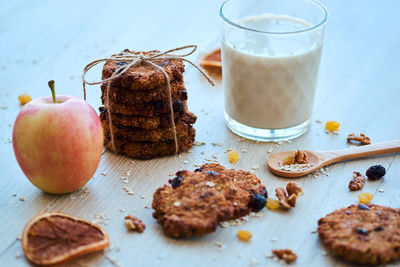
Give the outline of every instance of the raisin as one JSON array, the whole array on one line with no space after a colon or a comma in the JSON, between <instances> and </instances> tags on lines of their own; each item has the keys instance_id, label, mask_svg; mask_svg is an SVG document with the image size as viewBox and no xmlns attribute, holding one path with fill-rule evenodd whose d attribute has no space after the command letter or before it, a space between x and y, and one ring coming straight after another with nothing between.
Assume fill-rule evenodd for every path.
<instances>
[{"instance_id":1,"label":"raisin","mask_svg":"<svg viewBox=\"0 0 400 267\"><path fill-rule=\"evenodd\" d=\"M259 194L254 194L250 203L250 207L254 209L255 211L259 211L260 210L266 206L266 199L263 195Z\"/></svg>"},{"instance_id":2,"label":"raisin","mask_svg":"<svg viewBox=\"0 0 400 267\"><path fill-rule=\"evenodd\" d=\"M128 62L122 61L116 63L118 67L119 66L123 66L128 64Z\"/></svg>"},{"instance_id":3,"label":"raisin","mask_svg":"<svg viewBox=\"0 0 400 267\"><path fill-rule=\"evenodd\" d=\"M182 99L187 100L188 95L187 97L187 91L186 90L182 90L181 93Z\"/></svg>"},{"instance_id":4,"label":"raisin","mask_svg":"<svg viewBox=\"0 0 400 267\"><path fill-rule=\"evenodd\" d=\"M168 181L174 189L180 186L181 182L185 179L184 178L183 176L176 176L175 178L171 179Z\"/></svg>"},{"instance_id":5,"label":"raisin","mask_svg":"<svg viewBox=\"0 0 400 267\"><path fill-rule=\"evenodd\" d=\"M279 208L280 206L279 201L274 199L268 198L267 201L266 206L268 209L275 210Z\"/></svg>"},{"instance_id":6,"label":"raisin","mask_svg":"<svg viewBox=\"0 0 400 267\"><path fill-rule=\"evenodd\" d=\"M341 124L335 121L327 121L325 125L325 129L331 132L335 132L339 130L340 125Z\"/></svg>"},{"instance_id":7,"label":"raisin","mask_svg":"<svg viewBox=\"0 0 400 267\"><path fill-rule=\"evenodd\" d=\"M238 159L239 161L239 155L237 151L235 150L233 150L228 153L228 158L231 163L235 163Z\"/></svg>"},{"instance_id":8,"label":"raisin","mask_svg":"<svg viewBox=\"0 0 400 267\"><path fill-rule=\"evenodd\" d=\"M368 231L365 229L361 227L357 227L357 233L364 235L368 235Z\"/></svg>"},{"instance_id":9,"label":"raisin","mask_svg":"<svg viewBox=\"0 0 400 267\"><path fill-rule=\"evenodd\" d=\"M374 231L382 231L385 229L381 226L379 226L375 228Z\"/></svg>"},{"instance_id":10,"label":"raisin","mask_svg":"<svg viewBox=\"0 0 400 267\"><path fill-rule=\"evenodd\" d=\"M219 173L214 171L208 171L205 173L212 175L212 176L219 175Z\"/></svg>"},{"instance_id":11,"label":"raisin","mask_svg":"<svg viewBox=\"0 0 400 267\"><path fill-rule=\"evenodd\" d=\"M198 168L193 171L195 172L202 172L204 170L202 168Z\"/></svg>"},{"instance_id":12,"label":"raisin","mask_svg":"<svg viewBox=\"0 0 400 267\"><path fill-rule=\"evenodd\" d=\"M371 202L373 198L373 195L370 193L368 192L364 192L366 193L362 193L358 195L359 202L363 204L367 204Z\"/></svg>"},{"instance_id":13,"label":"raisin","mask_svg":"<svg viewBox=\"0 0 400 267\"><path fill-rule=\"evenodd\" d=\"M180 100L176 100L173 104L173 110L176 112L183 112L185 107L184 103Z\"/></svg>"},{"instance_id":14,"label":"raisin","mask_svg":"<svg viewBox=\"0 0 400 267\"><path fill-rule=\"evenodd\" d=\"M364 210L370 210L370 207L364 204L359 204L358 207L359 209Z\"/></svg>"},{"instance_id":15,"label":"raisin","mask_svg":"<svg viewBox=\"0 0 400 267\"><path fill-rule=\"evenodd\" d=\"M153 104L153 106L155 110L156 111L157 111L161 110L163 102L162 104L162 101L155 101Z\"/></svg>"},{"instance_id":16,"label":"raisin","mask_svg":"<svg viewBox=\"0 0 400 267\"><path fill-rule=\"evenodd\" d=\"M240 240L246 242L250 240L252 236L252 233L249 231L243 230L239 230L237 233L237 235L239 239Z\"/></svg>"},{"instance_id":17,"label":"raisin","mask_svg":"<svg viewBox=\"0 0 400 267\"><path fill-rule=\"evenodd\" d=\"M374 165L369 168L366 173L367 177L372 180L377 180L382 178L386 173L386 172L385 168L381 165Z\"/></svg>"}]
</instances>

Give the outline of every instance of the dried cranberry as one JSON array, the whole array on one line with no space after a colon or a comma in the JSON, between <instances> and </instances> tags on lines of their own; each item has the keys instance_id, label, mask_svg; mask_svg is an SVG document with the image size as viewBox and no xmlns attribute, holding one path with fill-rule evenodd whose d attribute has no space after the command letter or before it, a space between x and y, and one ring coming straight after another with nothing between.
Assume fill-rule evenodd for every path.
<instances>
[{"instance_id":1,"label":"dried cranberry","mask_svg":"<svg viewBox=\"0 0 400 267\"><path fill-rule=\"evenodd\" d=\"M359 209L364 210L370 210L370 207L364 204L359 204L358 207Z\"/></svg>"},{"instance_id":2,"label":"dried cranberry","mask_svg":"<svg viewBox=\"0 0 400 267\"><path fill-rule=\"evenodd\" d=\"M181 182L185 179L184 178L183 176L178 176L174 178L169 180L168 182L171 184L172 188L174 188L174 189L180 186Z\"/></svg>"},{"instance_id":3,"label":"dried cranberry","mask_svg":"<svg viewBox=\"0 0 400 267\"><path fill-rule=\"evenodd\" d=\"M250 202L250 207L254 209L256 211L258 211L264 208L266 204L266 199L263 195L259 194L254 194Z\"/></svg>"},{"instance_id":4,"label":"dried cranberry","mask_svg":"<svg viewBox=\"0 0 400 267\"><path fill-rule=\"evenodd\" d=\"M195 172L202 172L204 170L202 168L198 168L193 171Z\"/></svg>"},{"instance_id":5,"label":"dried cranberry","mask_svg":"<svg viewBox=\"0 0 400 267\"><path fill-rule=\"evenodd\" d=\"M184 110L185 105L184 104L181 100L176 100L173 104L173 110L176 112L183 112Z\"/></svg>"},{"instance_id":6,"label":"dried cranberry","mask_svg":"<svg viewBox=\"0 0 400 267\"><path fill-rule=\"evenodd\" d=\"M357 233L364 235L368 235L368 231L365 229L361 227L357 227Z\"/></svg>"},{"instance_id":7,"label":"dried cranberry","mask_svg":"<svg viewBox=\"0 0 400 267\"><path fill-rule=\"evenodd\" d=\"M377 180L382 178L386 173L386 169L381 165L374 165L369 168L366 173L367 177L372 180Z\"/></svg>"}]
</instances>

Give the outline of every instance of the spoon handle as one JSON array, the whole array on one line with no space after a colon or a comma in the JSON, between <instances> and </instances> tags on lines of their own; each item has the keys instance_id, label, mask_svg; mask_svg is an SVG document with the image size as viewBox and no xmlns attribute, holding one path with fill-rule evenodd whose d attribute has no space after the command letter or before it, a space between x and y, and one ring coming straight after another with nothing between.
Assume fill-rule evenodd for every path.
<instances>
[{"instance_id":1,"label":"spoon handle","mask_svg":"<svg viewBox=\"0 0 400 267\"><path fill-rule=\"evenodd\" d=\"M346 149L322 152L319 153L323 153L328 164L341 161L346 160L361 158L371 156L400 152L400 139L379 143L355 147L350 148Z\"/></svg>"}]
</instances>

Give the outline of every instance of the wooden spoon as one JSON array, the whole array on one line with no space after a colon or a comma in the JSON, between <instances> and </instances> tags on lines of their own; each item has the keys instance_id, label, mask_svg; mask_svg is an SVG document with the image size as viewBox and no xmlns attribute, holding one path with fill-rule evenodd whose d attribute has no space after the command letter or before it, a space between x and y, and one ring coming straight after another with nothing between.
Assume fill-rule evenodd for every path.
<instances>
[{"instance_id":1,"label":"wooden spoon","mask_svg":"<svg viewBox=\"0 0 400 267\"><path fill-rule=\"evenodd\" d=\"M330 164L346 160L361 158L371 156L400 152L400 139L391 141L368 145L339 150L327 151L306 151L308 158L308 164L313 165L306 169L297 171L289 171L280 169L281 164L285 158L291 155L294 155L295 151L282 152L271 155L268 160L267 165L272 173L282 177L293 178L303 176L319 169L320 168Z\"/></svg>"}]
</instances>

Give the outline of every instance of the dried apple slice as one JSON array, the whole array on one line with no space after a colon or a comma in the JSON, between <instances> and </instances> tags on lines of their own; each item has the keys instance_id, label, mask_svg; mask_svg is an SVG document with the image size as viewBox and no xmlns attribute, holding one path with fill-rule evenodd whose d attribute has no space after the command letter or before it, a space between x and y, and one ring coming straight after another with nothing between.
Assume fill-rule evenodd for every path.
<instances>
[{"instance_id":1,"label":"dried apple slice","mask_svg":"<svg viewBox=\"0 0 400 267\"><path fill-rule=\"evenodd\" d=\"M212 51L207 54L201 59L200 64L209 74L217 75L221 75L222 70L221 59L221 49L219 48Z\"/></svg>"},{"instance_id":2,"label":"dried apple slice","mask_svg":"<svg viewBox=\"0 0 400 267\"><path fill-rule=\"evenodd\" d=\"M31 219L26 225L23 231L21 241L23 250L27 258L33 263L41 265L49 265L64 262L78 256L103 249L109 246L109 238L107 233L99 226L87 221L58 212L49 212L40 214Z\"/></svg>"}]
</instances>

